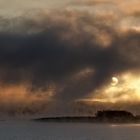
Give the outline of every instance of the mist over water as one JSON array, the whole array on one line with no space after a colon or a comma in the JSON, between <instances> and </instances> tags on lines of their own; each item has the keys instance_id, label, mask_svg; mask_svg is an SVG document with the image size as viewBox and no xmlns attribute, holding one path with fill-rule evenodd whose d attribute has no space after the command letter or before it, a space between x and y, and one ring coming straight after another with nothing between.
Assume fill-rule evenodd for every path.
<instances>
[{"instance_id":1,"label":"mist over water","mask_svg":"<svg viewBox=\"0 0 140 140\"><path fill-rule=\"evenodd\" d=\"M82 123L45 123L29 121L3 121L5 122L0 122L0 139L3 140L139 140L140 134L139 132L140 128L140 124L123 124L119 125L109 124L102 124Z\"/></svg>"}]
</instances>

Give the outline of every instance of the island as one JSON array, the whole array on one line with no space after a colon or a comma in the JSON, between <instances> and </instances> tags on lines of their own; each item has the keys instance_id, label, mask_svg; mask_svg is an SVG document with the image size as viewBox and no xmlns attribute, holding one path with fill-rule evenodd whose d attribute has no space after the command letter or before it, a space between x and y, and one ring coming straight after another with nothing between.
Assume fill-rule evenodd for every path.
<instances>
[{"instance_id":1,"label":"island","mask_svg":"<svg viewBox=\"0 0 140 140\"><path fill-rule=\"evenodd\" d=\"M130 112L121 110L102 110L104 111L99 111L94 115L96 116L71 116L55 117L50 117L40 118L34 119L34 121L49 122L84 122L101 123L140 123L140 116L136 115L134 115Z\"/></svg>"}]
</instances>

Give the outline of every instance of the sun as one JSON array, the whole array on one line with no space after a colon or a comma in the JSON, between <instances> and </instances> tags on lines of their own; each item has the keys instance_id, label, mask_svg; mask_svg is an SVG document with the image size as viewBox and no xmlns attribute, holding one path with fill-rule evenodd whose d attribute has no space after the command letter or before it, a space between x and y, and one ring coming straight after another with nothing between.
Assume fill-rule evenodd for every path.
<instances>
[{"instance_id":1,"label":"sun","mask_svg":"<svg viewBox=\"0 0 140 140\"><path fill-rule=\"evenodd\" d=\"M111 85L114 86L116 86L119 82L118 78L116 77L112 77Z\"/></svg>"}]
</instances>

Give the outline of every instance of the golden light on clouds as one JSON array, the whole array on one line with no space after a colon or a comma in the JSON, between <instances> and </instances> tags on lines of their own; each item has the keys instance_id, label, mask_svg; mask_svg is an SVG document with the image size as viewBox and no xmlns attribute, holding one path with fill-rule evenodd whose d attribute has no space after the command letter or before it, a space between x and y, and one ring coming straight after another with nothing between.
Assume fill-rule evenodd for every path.
<instances>
[{"instance_id":1,"label":"golden light on clouds","mask_svg":"<svg viewBox=\"0 0 140 140\"><path fill-rule=\"evenodd\" d=\"M127 102L140 102L140 76L138 75L133 74L129 73L122 74L124 75L119 76L119 80L117 77L112 77L111 79L111 83L106 85L102 89L96 90L90 98L81 99L80 101L89 102L95 102L110 103Z\"/></svg>"},{"instance_id":2,"label":"golden light on clouds","mask_svg":"<svg viewBox=\"0 0 140 140\"><path fill-rule=\"evenodd\" d=\"M117 1L118 3L120 8L124 13L129 14L133 13L140 12L140 7L139 9L140 1L138 0L119 0Z\"/></svg>"},{"instance_id":3,"label":"golden light on clouds","mask_svg":"<svg viewBox=\"0 0 140 140\"><path fill-rule=\"evenodd\" d=\"M32 94L32 92L26 84L19 84L17 85L0 85L0 103L10 104L14 104L29 105L33 103L36 103L45 101L46 102L50 100L53 95L53 90L48 89L43 92L43 90L32 91L34 92Z\"/></svg>"},{"instance_id":4,"label":"golden light on clouds","mask_svg":"<svg viewBox=\"0 0 140 140\"><path fill-rule=\"evenodd\" d=\"M128 17L121 20L119 26L120 30L123 32L131 31L140 32L140 18L131 16L132 17Z\"/></svg>"}]
</instances>

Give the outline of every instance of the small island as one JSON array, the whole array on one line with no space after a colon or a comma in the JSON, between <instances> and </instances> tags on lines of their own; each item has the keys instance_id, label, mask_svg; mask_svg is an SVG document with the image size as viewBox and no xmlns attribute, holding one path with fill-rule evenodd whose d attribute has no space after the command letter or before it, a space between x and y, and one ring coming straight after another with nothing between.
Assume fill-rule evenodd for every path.
<instances>
[{"instance_id":1,"label":"small island","mask_svg":"<svg viewBox=\"0 0 140 140\"><path fill-rule=\"evenodd\" d=\"M136 116L131 113L127 111L119 110L102 110L104 111L99 111L94 115L96 116L73 116L57 117L52 117L40 118L34 119L34 121L49 122L84 122L101 123L140 123L140 116Z\"/></svg>"}]
</instances>

